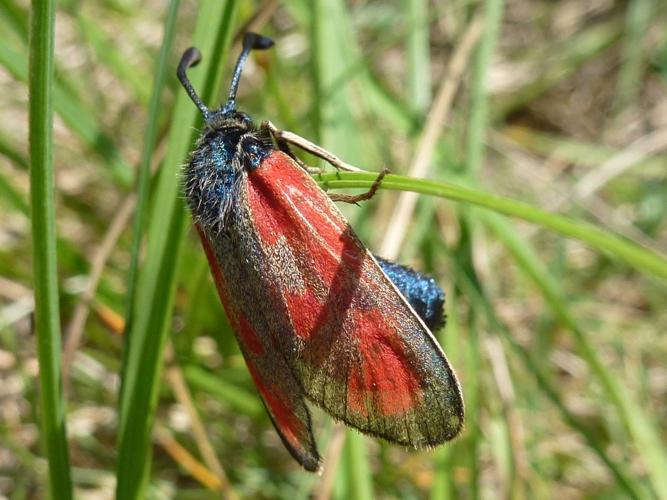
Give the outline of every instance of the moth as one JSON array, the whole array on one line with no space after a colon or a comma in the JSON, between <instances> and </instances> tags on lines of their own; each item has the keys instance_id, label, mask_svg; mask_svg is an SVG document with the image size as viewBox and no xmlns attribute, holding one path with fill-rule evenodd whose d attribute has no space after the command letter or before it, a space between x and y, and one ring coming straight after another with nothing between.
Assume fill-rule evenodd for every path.
<instances>
[{"instance_id":1,"label":"moth","mask_svg":"<svg viewBox=\"0 0 667 500\"><path fill-rule=\"evenodd\" d=\"M184 53L176 74L204 118L204 128L184 170L184 193L210 267L216 288L253 380L276 429L289 452L307 471L318 471L321 461L315 442L307 401L319 406L336 419L364 433L409 447L428 448L452 439L460 432L464 419L464 405L457 377L431 331L442 317L444 294L433 280L400 265L375 258L361 242L331 199L317 184L267 122L257 127L248 115L236 109L236 95L244 63L251 50L272 47L272 39L248 32L234 71L227 102L214 111L205 106L190 83L185 71L199 62L202 55L192 47Z\"/></svg>"}]
</instances>

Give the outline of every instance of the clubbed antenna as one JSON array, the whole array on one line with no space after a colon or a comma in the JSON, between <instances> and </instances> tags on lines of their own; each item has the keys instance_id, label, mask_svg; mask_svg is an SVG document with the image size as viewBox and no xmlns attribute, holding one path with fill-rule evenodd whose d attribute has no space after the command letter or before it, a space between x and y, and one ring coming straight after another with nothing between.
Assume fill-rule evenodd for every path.
<instances>
[{"instance_id":1,"label":"clubbed antenna","mask_svg":"<svg viewBox=\"0 0 667 500\"><path fill-rule=\"evenodd\" d=\"M210 115L210 111L201 100L194 89L186 74L186 70L198 64L201 60L201 54L199 50L194 47L189 47L184 53L178 66L177 73L178 78L190 97L202 114L204 119L207 120Z\"/></svg>"},{"instance_id":2,"label":"clubbed antenna","mask_svg":"<svg viewBox=\"0 0 667 500\"><path fill-rule=\"evenodd\" d=\"M252 32L248 32L244 35L243 42L243 47L236 64L230 86L227 102L224 107L224 112L233 111L236 107L235 101L241 74L245 62L251 50L264 50L274 46L274 41L270 38Z\"/></svg>"},{"instance_id":3,"label":"clubbed antenna","mask_svg":"<svg viewBox=\"0 0 667 500\"><path fill-rule=\"evenodd\" d=\"M267 37L250 32L244 34L242 51L237 61L234 71L227 101L222 110L223 113L235 110L236 106L235 99L243 66L251 50L262 50L267 49L274 45L273 40ZM198 49L191 47L185 51L182 57L177 70L177 76L191 99L203 115L204 120L208 120L211 115L211 111L205 106L201 99L197 94L187 76L186 71L190 68L197 65L201 60L201 54Z\"/></svg>"}]
</instances>

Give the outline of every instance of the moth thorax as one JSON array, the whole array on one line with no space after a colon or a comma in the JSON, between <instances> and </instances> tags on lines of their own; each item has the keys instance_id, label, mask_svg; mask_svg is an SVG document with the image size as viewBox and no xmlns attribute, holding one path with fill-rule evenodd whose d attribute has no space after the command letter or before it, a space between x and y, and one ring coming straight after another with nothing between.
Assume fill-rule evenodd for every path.
<instances>
[{"instance_id":1,"label":"moth thorax","mask_svg":"<svg viewBox=\"0 0 667 500\"><path fill-rule=\"evenodd\" d=\"M237 128L230 129L209 129L199 140L184 171L184 190L187 203L194 218L198 224L211 229L216 228L220 229L226 220L237 196L241 166L236 157L238 142L245 131Z\"/></svg>"}]
</instances>

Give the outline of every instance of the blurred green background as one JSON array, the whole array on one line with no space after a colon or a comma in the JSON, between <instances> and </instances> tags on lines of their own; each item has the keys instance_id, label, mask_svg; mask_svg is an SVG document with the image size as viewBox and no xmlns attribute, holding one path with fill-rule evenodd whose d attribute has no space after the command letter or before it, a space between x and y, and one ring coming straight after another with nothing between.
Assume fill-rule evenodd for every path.
<instances>
[{"instance_id":1,"label":"blurred green background","mask_svg":"<svg viewBox=\"0 0 667 500\"><path fill-rule=\"evenodd\" d=\"M40 49L39 36L47 36L51 12L33 18L32 82L28 73L30 5L22 0L0 2L0 375L0 495L12 498L44 498L51 483L54 498L104 498L467 498L667 498L667 258L667 3L657 0L481 0L145 1L128 0L60 1L56 4L54 57ZM326 415L314 410L316 433L326 463L322 477L303 472L283 447L262 406L226 320L180 194L178 173L202 121L174 76L183 49L198 45L205 59L190 75L206 103L213 107L223 99L238 50L237 36L249 27L276 39L275 49L250 56L238 95L239 108L320 144L348 162L373 172L382 169L430 181L390 178L371 202L342 209L372 251L434 275L447 291L448 324L437 335L460 378L466 400L466 429L455 442L430 451L408 451L336 427ZM28 140L28 83L32 84L33 119L47 117L34 95L48 95L48 81L38 70L51 61L55 72L52 94L55 191L50 189L48 163L33 164L32 184L45 172L44 190L33 189L31 211L29 163L49 133ZM38 309L35 316L52 320L34 329L33 270L51 258L59 301ZM328 188L364 189L376 174L341 174L321 178ZM55 247L38 243L54 235L30 230L55 219ZM58 418L66 415L67 448Z\"/></svg>"}]
</instances>

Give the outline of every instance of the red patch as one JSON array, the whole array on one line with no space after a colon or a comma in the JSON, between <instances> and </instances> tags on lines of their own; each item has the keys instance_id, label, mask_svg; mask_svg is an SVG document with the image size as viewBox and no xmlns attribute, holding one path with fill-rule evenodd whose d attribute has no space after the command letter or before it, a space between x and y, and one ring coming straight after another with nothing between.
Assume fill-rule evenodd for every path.
<instances>
[{"instance_id":1,"label":"red patch","mask_svg":"<svg viewBox=\"0 0 667 500\"><path fill-rule=\"evenodd\" d=\"M248 200L252 219L259 237L265 245L272 246L282 237L295 254L310 262L305 266L301 266L302 277L307 283L306 291L287 292L285 298L295 332L299 337L306 339L312 338L333 318L343 319L361 279L361 270L366 259L370 259L365 249L353 234L349 227L335 207L307 174L282 152L275 152L265 159L259 168L249 175ZM312 289L326 290L326 297L317 298Z\"/></svg>"},{"instance_id":2,"label":"red patch","mask_svg":"<svg viewBox=\"0 0 667 500\"><path fill-rule=\"evenodd\" d=\"M359 366L352 366L348 382L348 403L351 410L363 416L367 416L369 412L369 405L376 405L381 414L388 416L406 413L415 407L420 402L420 389L418 376L411 367L412 361L406 357L400 338L397 333L385 320L380 310L375 309L368 311L354 311L354 331L363 332L359 337L359 348L362 360Z\"/></svg>"},{"instance_id":3,"label":"red patch","mask_svg":"<svg viewBox=\"0 0 667 500\"><path fill-rule=\"evenodd\" d=\"M290 293L286 294L286 300L292 324L297 335L302 338L307 339L313 334L321 323L319 320L324 310L324 305L314 294L310 289L306 289L303 293ZM297 315L292 313L298 311Z\"/></svg>"},{"instance_id":4,"label":"red patch","mask_svg":"<svg viewBox=\"0 0 667 500\"><path fill-rule=\"evenodd\" d=\"M290 242L299 242L303 245L316 238L312 243L321 251L323 246L334 256L339 258L350 245L350 239L346 232L348 226L338 213L329 210L334 205L323 205L318 198L324 195L305 172L294 164L293 160L281 152L275 152L265 159L259 168L249 175L249 204L252 212L258 216L253 218L261 239L268 245L273 245L282 235Z\"/></svg>"},{"instance_id":5,"label":"red patch","mask_svg":"<svg viewBox=\"0 0 667 500\"><path fill-rule=\"evenodd\" d=\"M253 253L253 259L260 259L263 273L253 291L261 302L264 295L285 305L274 314L288 313L288 318L279 317L255 324L255 309L260 302L229 294L228 299L245 314L253 333L268 337L277 352L267 349L252 375L273 417L275 425L295 455L304 464L303 456L318 457L308 441L312 441L308 418L300 413L303 400L294 401L292 389L300 396L304 394L335 417L367 433L384 437L390 441L419 447L437 445L459 433L463 416L462 400L455 377L430 333L381 270L328 197L296 163L283 153L274 152L262 161L261 166L247 175L242 202L243 216L247 222L238 236L241 242L247 239L264 251ZM287 368L297 380L295 387L278 385L272 376ZM239 266L258 266L241 254L235 257ZM253 341L245 340L239 324L237 334L247 346ZM274 367L283 362L288 365L283 368ZM259 380L258 373L264 377L265 385ZM317 459L306 468L317 466Z\"/></svg>"},{"instance_id":6,"label":"red patch","mask_svg":"<svg viewBox=\"0 0 667 500\"><path fill-rule=\"evenodd\" d=\"M361 360L360 366L352 366L348 384L348 400L352 411L362 414L367 412L366 401L384 415L394 415L404 413L412 409L420 398L418 375L409 367L412 361L406 358L400 336L377 309L363 310L353 307L353 300L362 288L372 293L374 282L364 277L364 264L370 260L366 250L352 233L340 214L303 170L295 166L291 159L282 153L276 152L263 161L261 167L249 175L248 193L252 219L260 237L266 245L271 245L283 238L295 254L310 258L310 265L301 267L302 278L311 286L297 293L285 293L285 299L295 332L298 336L308 341L308 362L317 367L326 360L336 339L346 331L358 340ZM326 296L319 300L311 289L316 283L326 290Z\"/></svg>"},{"instance_id":7,"label":"red patch","mask_svg":"<svg viewBox=\"0 0 667 500\"><path fill-rule=\"evenodd\" d=\"M215 254L207 238L200 228L196 226L199 235L210 266L218 294L222 303L228 318L234 329L239 336L239 341L252 353L256 355L260 355L264 353L264 348L259 337L246 317L242 315L238 315L232 310L228 300L225 282Z\"/></svg>"},{"instance_id":8,"label":"red patch","mask_svg":"<svg viewBox=\"0 0 667 500\"><path fill-rule=\"evenodd\" d=\"M256 355L262 355L265 351L260 339L245 316L239 314L238 319L238 328L237 330L240 336L240 339L243 345L250 350L250 352Z\"/></svg>"},{"instance_id":9,"label":"red patch","mask_svg":"<svg viewBox=\"0 0 667 500\"><path fill-rule=\"evenodd\" d=\"M216 288L226 310L227 310L225 284L223 276L219 266L217 262L217 258L213 249L204 233L197 224L195 225L210 266L216 287Z\"/></svg>"},{"instance_id":10,"label":"red patch","mask_svg":"<svg viewBox=\"0 0 667 500\"><path fill-rule=\"evenodd\" d=\"M264 399L275 421L276 426L280 431L285 439L296 449L303 449L302 441L303 436L306 431L302 423L286 403L287 399L276 385L267 386L259 375L251 362L246 360L247 366L255 384L258 390Z\"/></svg>"}]
</instances>

